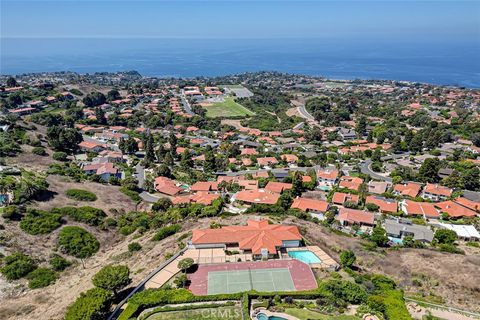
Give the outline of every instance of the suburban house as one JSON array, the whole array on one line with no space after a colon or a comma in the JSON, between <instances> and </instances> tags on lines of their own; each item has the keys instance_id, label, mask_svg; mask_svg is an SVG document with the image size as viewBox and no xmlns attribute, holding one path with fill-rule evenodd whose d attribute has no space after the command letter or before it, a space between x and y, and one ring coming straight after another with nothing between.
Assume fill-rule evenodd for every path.
<instances>
[{"instance_id":1,"label":"suburban house","mask_svg":"<svg viewBox=\"0 0 480 320\"><path fill-rule=\"evenodd\" d=\"M217 199L220 198L220 194L209 194L211 193L201 191L193 195L179 196L174 197L171 199L173 204L175 205L179 204L183 204L196 203L204 205L211 205L212 202Z\"/></svg>"},{"instance_id":2,"label":"suburban house","mask_svg":"<svg viewBox=\"0 0 480 320\"><path fill-rule=\"evenodd\" d=\"M264 167L273 165L278 164L278 160L274 157L264 157L262 158L257 158L257 164L262 167Z\"/></svg>"},{"instance_id":3,"label":"suburban house","mask_svg":"<svg viewBox=\"0 0 480 320\"><path fill-rule=\"evenodd\" d=\"M453 190L447 187L441 186L437 184L433 184L427 183L422 193L421 197L424 199L435 201L445 200L451 196L453 192Z\"/></svg>"},{"instance_id":4,"label":"suburban house","mask_svg":"<svg viewBox=\"0 0 480 320\"><path fill-rule=\"evenodd\" d=\"M98 176L104 181L108 182L111 177L114 177L120 179L121 177L121 172L117 169L113 163L107 162L105 163L95 163L86 165L83 167L83 171L87 174L94 174Z\"/></svg>"},{"instance_id":5,"label":"suburban house","mask_svg":"<svg viewBox=\"0 0 480 320\"><path fill-rule=\"evenodd\" d=\"M173 196L183 191L183 189L177 186L175 182L172 180L166 177L160 176L161 177L157 177L154 181L154 187L158 192L163 193L167 195Z\"/></svg>"},{"instance_id":6,"label":"suburban house","mask_svg":"<svg viewBox=\"0 0 480 320\"><path fill-rule=\"evenodd\" d=\"M432 203L424 202L417 202L409 200L404 200L399 203L399 207L401 211L403 211L406 215L411 216L421 216L426 219L436 219L440 217L440 213L439 212Z\"/></svg>"},{"instance_id":7,"label":"suburban house","mask_svg":"<svg viewBox=\"0 0 480 320\"><path fill-rule=\"evenodd\" d=\"M480 202L473 201L469 199L462 197L460 197L453 200L457 203L469 209L473 210L477 212L480 212Z\"/></svg>"},{"instance_id":8,"label":"suburban house","mask_svg":"<svg viewBox=\"0 0 480 320\"><path fill-rule=\"evenodd\" d=\"M339 187L341 188L345 188L350 190L359 191L360 187L364 180L358 177L342 176L340 179Z\"/></svg>"},{"instance_id":9,"label":"suburban house","mask_svg":"<svg viewBox=\"0 0 480 320\"><path fill-rule=\"evenodd\" d=\"M385 193L390 186L391 184L387 183L389 182L377 181L370 181L368 184L368 192L371 193L380 195L381 194Z\"/></svg>"},{"instance_id":10,"label":"suburban house","mask_svg":"<svg viewBox=\"0 0 480 320\"><path fill-rule=\"evenodd\" d=\"M370 212L353 209L345 208L340 208L338 216L336 218L340 223L340 224L344 226L353 225L367 226L372 227L375 225L374 213Z\"/></svg>"},{"instance_id":11,"label":"suburban house","mask_svg":"<svg viewBox=\"0 0 480 320\"><path fill-rule=\"evenodd\" d=\"M98 142L84 141L83 141L78 144L80 150L84 151L85 152L93 152L98 153L107 148L107 146Z\"/></svg>"},{"instance_id":12,"label":"suburban house","mask_svg":"<svg viewBox=\"0 0 480 320\"><path fill-rule=\"evenodd\" d=\"M352 140L356 138L356 134L355 130L352 129L342 128L336 133L341 137L342 140Z\"/></svg>"},{"instance_id":13,"label":"suburban house","mask_svg":"<svg viewBox=\"0 0 480 320\"><path fill-rule=\"evenodd\" d=\"M190 191L195 192L203 191L206 192L213 191L217 191L218 189L218 182L214 181L215 182L207 181L199 181L190 186Z\"/></svg>"},{"instance_id":14,"label":"suburban house","mask_svg":"<svg viewBox=\"0 0 480 320\"><path fill-rule=\"evenodd\" d=\"M434 206L438 208L441 212L445 213L451 218L476 217L477 213L476 212L453 201L448 200L450 201L446 201L435 203Z\"/></svg>"},{"instance_id":15,"label":"suburban house","mask_svg":"<svg viewBox=\"0 0 480 320\"><path fill-rule=\"evenodd\" d=\"M340 192L335 192L332 198L332 203L340 205L344 205L347 202L351 202L357 204L358 204L359 200L359 196L357 195Z\"/></svg>"},{"instance_id":16,"label":"suburban house","mask_svg":"<svg viewBox=\"0 0 480 320\"><path fill-rule=\"evenodd\" d=\"M316 174L319 186L319 187L326 186L324 187L332 188L336 183L338 179L339 172L335 169L324 169L320 170L317 170Z\"/></svg>"},{"instance_id":17,"label":"suburban house","mask_svg":"<svg viewBox=\"0 0 480 320\"><path fill-rule=\"evenodd\" d=\"M313 199L307 198L297 197L293 202L290 209L297 209L306 212L310 213L312 216L322 220L324 219L324 213L328 210L329 204L322 200Z\"/></svg>"},{"instance_id":18,"label":"suburban house","mask_svg":"<svg viewBox=\"0 0 480 320\"><path fill-rule=\"evenodd\" d=\"M414 224L407 220L403 219L386 219L384 224L386 232L388 237L393 238L399 240L403 240L405 237L410 236L415 240L420 241L424 243L430 243L433 239L434 234L430 227Z\"/></svg>"},{"instance_id":19,"label":"suburban house","mask_svg":"<svg viewBox=\"0 0 480 320\"><path fill-rule=\"evenodd\" d=\"M366 204L370 204L369 203L377 205L379 207L379 211L383 213L396 213L397 211L397 203L395 200L378 196L371 195L367 197L366 198Z\"/></svg>"},{"instance_id":20,"label":"suburban house","mask_svg":"<svg viewBox=\"0 0 480 320\"><path fill-rule=\"evenodd\" d=\"M262 189L255 190L243 190L238 192L235 196L235 200L238 201L251 204L255 203L260 204L268 204L272 205L276 204L280 197L280 193L275 193Z\"/></svg>"},{"instance_id":21,"label":"suburban house","mask_svg":"<svg viewBox=\"0 0 480 320\"><path fill-rule=\"evenodd\" d=\"M408 196L413 198L417 197L420 192L422 186L418 183L412 182L407 182L409 183L401 184L397 184L395 185L393 190L393 194L396 195Z\"/></svg>"},{"instance_id":22,"label":"suburban house","mask_svg":"<svg viewBox=\"0 0 480 320\"><path fill-rule=\"evenodd\" d=\"M288 190L293 188L291 187L293 187L291 183L287 183L279 182L269 181L265 187L265 190L268 191L281 194L284 190Z\"/></svg>"},{"instance_id":23,"label":"suburban house","mask_svg":"<svg viewBox=\"0 0 480 320\"><path fill-rule=\"evenodd\" d=\"M227 226L217 229L201 229L193 230L191 245L195 249L208 248L238 249L241 253L252 254L254 259L259 259L277 256L282 249L301 246L302 237L297 227L293 226L269 224L268 220L248 220L247 226Z\"/></svg>"}]
</instances>

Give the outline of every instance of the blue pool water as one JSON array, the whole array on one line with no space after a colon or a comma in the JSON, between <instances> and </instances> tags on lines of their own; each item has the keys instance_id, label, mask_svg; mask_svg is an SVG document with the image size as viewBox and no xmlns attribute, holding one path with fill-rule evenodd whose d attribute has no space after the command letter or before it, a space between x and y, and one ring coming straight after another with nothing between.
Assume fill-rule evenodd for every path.
<instances>
[{"instance_id":1,"label":"blue pool water","mask_svg":"<svg viewBox=\"0 0 480 320\"><path fill-rule=\"evenodd\" d=\"M285 318L275 316L271 316L269 317L266 315L262 313L258 313L260 314L257 314L257 319L260 320L285 320Z\"/></svg>"},{"instance_id":2,"label":"blue pool water","mask_svg":"<svg viewBox=\"0 0 480 320\"><path fill-rule=\"evenodd\" d=\"M306 251L289 251L288 254L290 257L301 261L308 264L316 263L320 263L321 261L315 254L310 251L304 250Z\"/></svg>"}]
</instances>

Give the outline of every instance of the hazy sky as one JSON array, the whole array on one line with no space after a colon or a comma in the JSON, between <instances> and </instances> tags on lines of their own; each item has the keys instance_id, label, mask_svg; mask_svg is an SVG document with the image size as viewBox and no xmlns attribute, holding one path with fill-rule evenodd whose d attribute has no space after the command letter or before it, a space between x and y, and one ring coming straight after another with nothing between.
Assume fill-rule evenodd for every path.
<instances>
[{"instance_id":1,"label":"hazy sky","mask_svg":"<svg viewBox=\"0 0 480 320\"><path fill-rule=\"evenodd\" d=\"M1 37L114 37L207 38L296 38L349 36L399 37L412 39L430 37L470 39L477 42L480 40L480 0L462 1L415 1L411 0L343 1L294 1L228 0L206 1L202 0L190 1L179 0L175 1L78 0L60 0L54 1L32 0L28 1L14 0L1 0Z\"/></svg>"}]
</instances>

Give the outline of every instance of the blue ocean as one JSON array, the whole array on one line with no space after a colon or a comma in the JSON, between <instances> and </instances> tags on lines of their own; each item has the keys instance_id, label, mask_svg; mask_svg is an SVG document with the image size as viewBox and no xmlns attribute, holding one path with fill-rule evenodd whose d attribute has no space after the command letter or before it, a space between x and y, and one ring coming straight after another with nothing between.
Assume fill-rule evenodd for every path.
<instances>
[{"instance_id":1,"label":"blue ocean","mask_svg":"<svg viewBox=\"0 0 480 320\"><path fill-rule=\"evenodd\" d=\"M392 39L335 38L290 39L89 39L39 38L35 39L19 38L1 38L0 74L16 74L53 71L72 71L84 73L136 70L147 76L176 77L215 76L257 71L275 71L327 77L333 79L377 79L400 80L475 88L480 88L480 40L431 39L427 40Z\"/></svg>"}]
</instances>

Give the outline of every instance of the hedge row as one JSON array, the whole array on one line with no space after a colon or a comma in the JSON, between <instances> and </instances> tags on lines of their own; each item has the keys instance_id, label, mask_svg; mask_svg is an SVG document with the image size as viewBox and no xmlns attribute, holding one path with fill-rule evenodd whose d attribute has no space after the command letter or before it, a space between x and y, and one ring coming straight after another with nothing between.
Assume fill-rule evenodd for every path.
<instances>
[{"instance_id":1,"label":"hedge row","mask_svg":"<svg viewBox=\"0 0 480 320\"><path fill-rule=\"evenodd\" d=\"M167 290L151 289L147 289L147 290L137 293L128 300L128 304L124 311L119 316L118 320L126 320L139 315L141 311L151 307L167 304L174 304L196 302L230 300L240 300L242 296L242 293L234 294L226 294L203 296L195 296L189 291L185 289L171 289Z\"/></svg>"}]
</instances>

